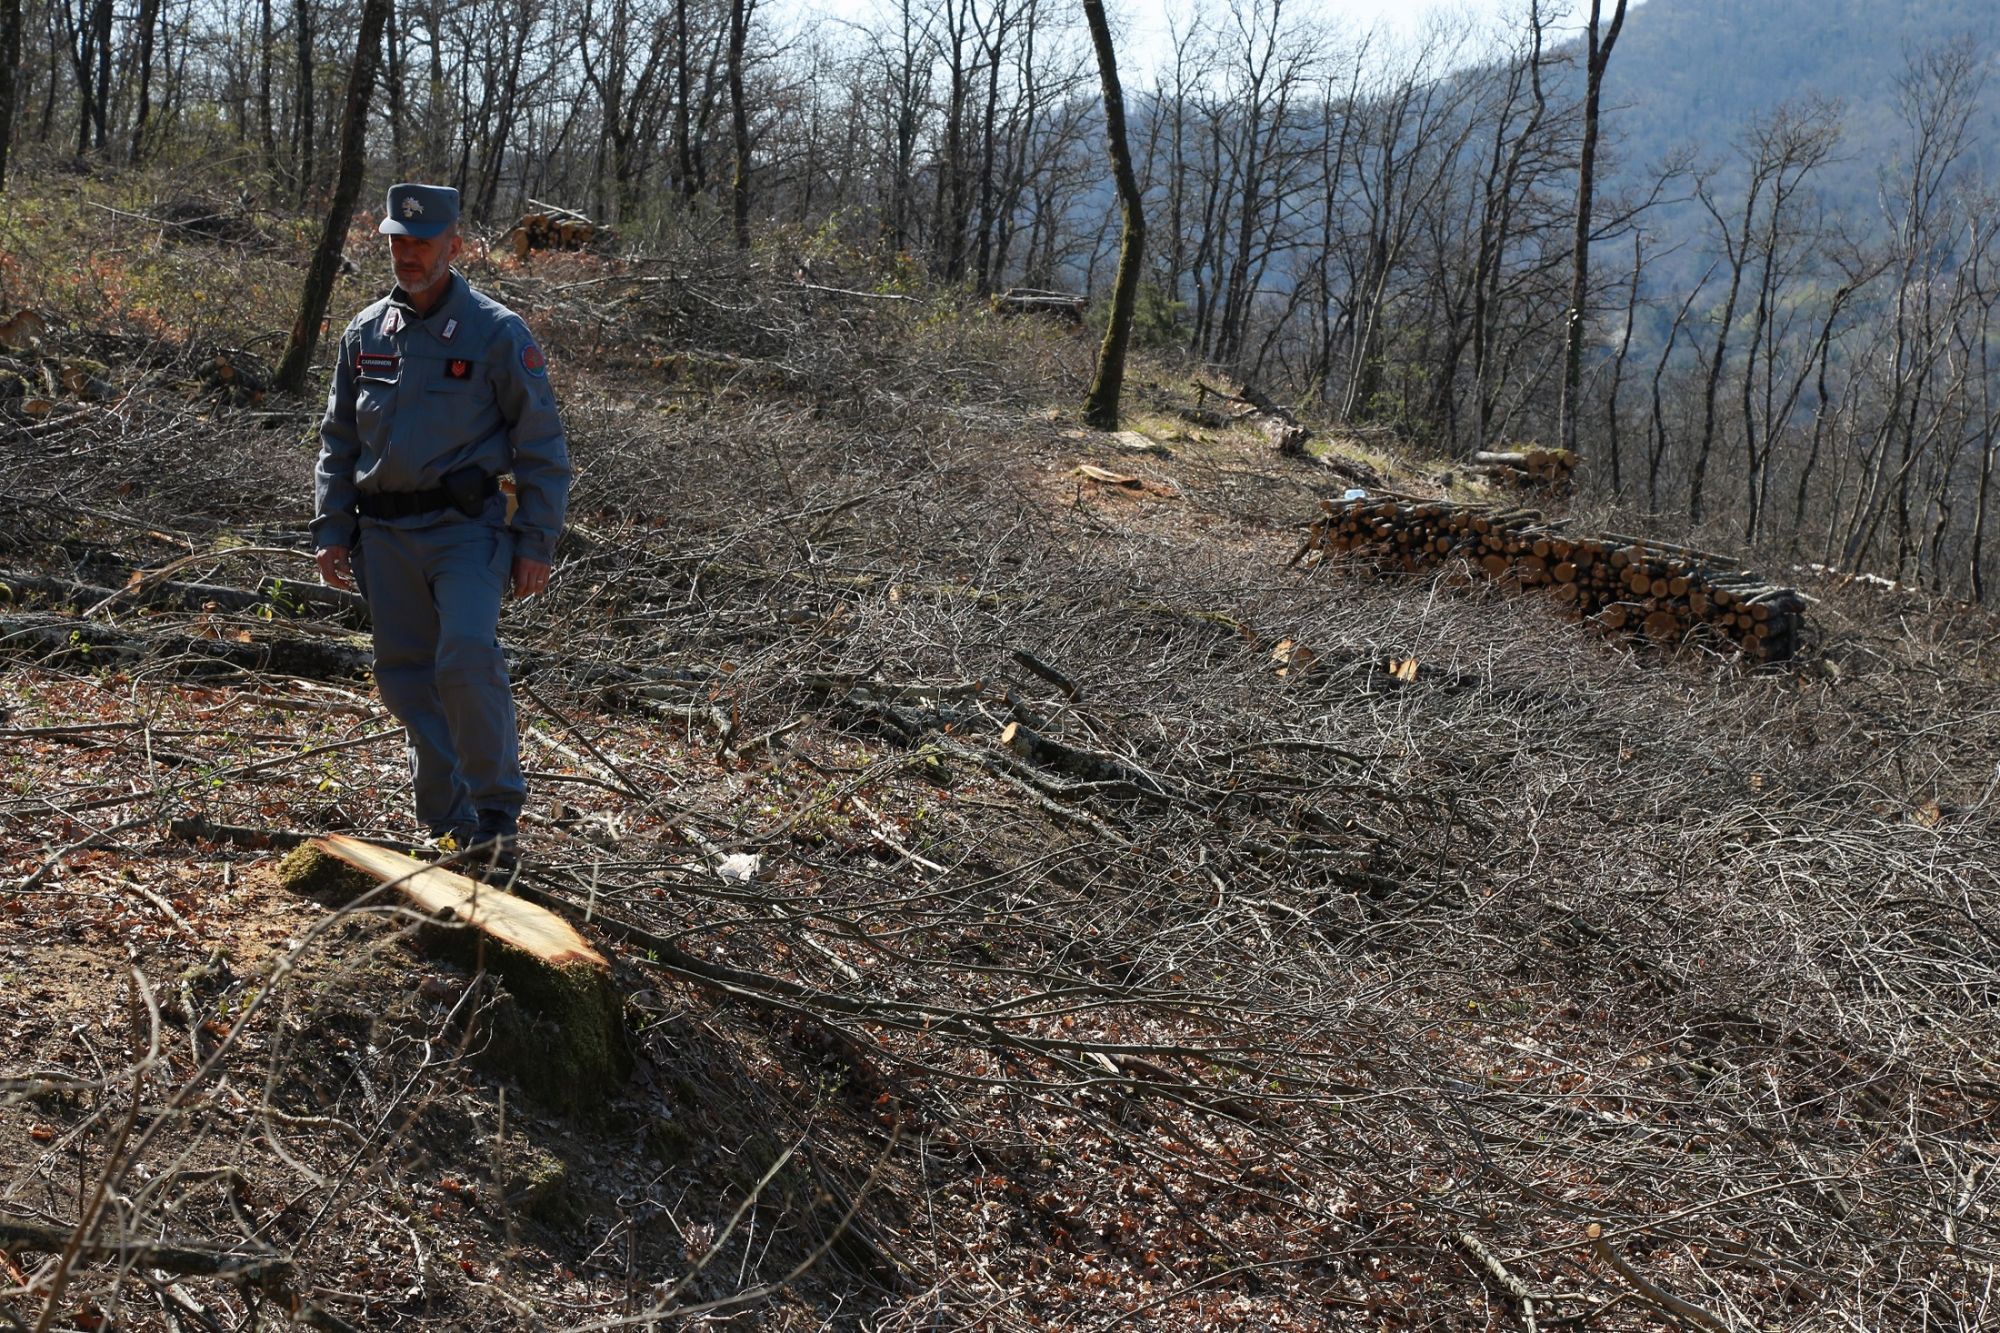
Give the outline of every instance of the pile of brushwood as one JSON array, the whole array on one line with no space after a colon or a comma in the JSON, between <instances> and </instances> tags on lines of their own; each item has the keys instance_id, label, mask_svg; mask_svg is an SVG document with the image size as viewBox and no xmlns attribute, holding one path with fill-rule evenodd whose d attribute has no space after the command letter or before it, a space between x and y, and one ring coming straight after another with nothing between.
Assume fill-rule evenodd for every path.
<instances>
[{"instance_id":1,"label":"pile of brushwood","mask_svg":"<svg viewBox=\"0 0 2000 1333\"><path fill-rule=\"evenodd\" d=\"M817 290L803 302L787 268L688 260L609 264L573 309L560 279L491 274L544 333L582 466L553 591L508 613L531 786L524 891L568 914L608 957L624 997L625 1083L584 1105L531 1074L546 1042L505 982L389 900L277 879L278 849L314 831L410 841L399 734L374 701L355 607L304 587L313 407L298 403L282 432L222 410L191 435L139 411L82 414L60 435L0 424L0 735L6 738L0 829L0 1309L29 1326L235 1329L289 1308L321 1328L646 1327L738 1314L758 1328L1992 1328L2000 1034L1994 621L1899 594L1825 589L1825 651L1758 675L1717 656L1640 654L1585 635L1536 599L1437 597L1423 578L1327 584L1281 568L1313 479L1216 446L1176 448L1172 500L1085 493L1069 480L1099 446L1047 412L1080 400L1088 340L971 310Z\"/></svg>"}]
</instances>

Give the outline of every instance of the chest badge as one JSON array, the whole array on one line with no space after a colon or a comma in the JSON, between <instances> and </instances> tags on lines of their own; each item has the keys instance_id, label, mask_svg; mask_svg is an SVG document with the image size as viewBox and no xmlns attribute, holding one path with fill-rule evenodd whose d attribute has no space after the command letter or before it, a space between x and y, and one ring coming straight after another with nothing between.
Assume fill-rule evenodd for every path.
<instances>
[{"instance_id":1,"label":"chest badge","mask_svg":"<svg viewBox=\"0 0 2000 1333\"><path fill-rule=\"evenodd\" d=\"M447 362L446 367L447 377L454 380L469 380L471 371L471 362L461 359L454 359Z\"/></svg>"}]
</instances>

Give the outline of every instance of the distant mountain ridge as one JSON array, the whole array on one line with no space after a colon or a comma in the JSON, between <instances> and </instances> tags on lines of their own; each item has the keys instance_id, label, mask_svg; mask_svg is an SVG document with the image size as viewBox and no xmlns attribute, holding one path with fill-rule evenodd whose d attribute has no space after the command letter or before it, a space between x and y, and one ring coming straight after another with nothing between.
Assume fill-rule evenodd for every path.
<instances>
[{"instance_id":1,"label":"distant mountain ridge","mask_svg":"<svg viewBox=\"0 0 2000 1333\"><path fill-rule=\"evenodd\" d=\"M1879 171L1902 158L1908 135L1898 105L1897 85L1913 53L1967 39L1984 58L1985 84L1968 130L1964 168L2000 180L2000 3L1984 0L1647 0L1631 9L1612 60L1606 88L1606 121L1623 181L1640 180L1677 148L1693 148L1697 165L1726 165L1754 122L1783 104L1818 97L1840 104L1844 136L1836 158L1824 167L1817 183L1830 208L1853 215L1874 208Z\"/></svg>"}]
</instances>

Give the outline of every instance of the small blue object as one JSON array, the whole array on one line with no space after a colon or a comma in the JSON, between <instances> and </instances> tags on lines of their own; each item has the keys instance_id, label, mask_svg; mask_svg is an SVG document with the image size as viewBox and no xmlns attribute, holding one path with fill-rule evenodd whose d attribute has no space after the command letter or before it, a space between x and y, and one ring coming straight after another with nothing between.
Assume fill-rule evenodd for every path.
<instances>
[{"instance_id":1,"label":"small blue object","mask_svg":"<svg viewBox=\"0 0 2000 1333\"><path fill-rule=\"evenodd\" d=\"M430 238L440 236L459 219L460 192L453 187L415 183L400 183L391 186L388 192L385 215L378 229L383 234Z\"/></svg>"}]
</instances>

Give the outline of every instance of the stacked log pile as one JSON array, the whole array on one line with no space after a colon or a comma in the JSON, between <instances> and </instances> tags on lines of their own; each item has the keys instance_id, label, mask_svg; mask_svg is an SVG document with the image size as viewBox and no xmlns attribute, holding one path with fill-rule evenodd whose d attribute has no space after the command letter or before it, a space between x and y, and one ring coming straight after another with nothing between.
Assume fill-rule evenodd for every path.
<instances>
[{"instance_id":1,"label":"stacked log pile","mask_svg":"<svg viewBox=\"0 0 2000 1333\"><path fill-rule=\"evenodd\" d=\"M1510 587L1545 589L1575 615L1607 631L1639 635L1658 643L1704 640L1733 645L1754 661L1781 661L1791 657L1799 645L1805 601L1796 591L1772 585L1730 558L1665 543L1615 534L1571 535L1533 509L1502 511L1441 501L1379 495L1327 502L1292 561L1358 558L1384 568L1415 572L1446 566L1467 580L1478 573Z\"/></svg>"},{"instance_id":2,"label":"stacked log pile","mask_svg":"<svg viewBox=\"0 0 2000 1333\"><path fill-rule=\"evenodd\" d=\"M520 217L506 235L517 258L526 259L531 252L540 250L581 251L590 249L607 231L583 215L570 210L555 209L544 206L543 211L527 213Z\"/></svg>"},{"instance_id":3,"label":"stacked log pile","mask_svg":"<svg viewBox=\"0 0 2000 1333\"><path fill-rule=\"evenodd\" d=\"M1041 314L1072 324L1083 324L1087 304L1086 297L1072 293L1021 287L1016 287L990 297L993 310L1003 315Z\"/></svg>"},{"instance_id":4,"label":"stacked log pile","mask_svg":"<svg viewBox=\"0 0 2000 1333\"><path fill-rule=\"evenodd\" d=\"M1547 449L1531 447L1514 451L1481 451L1473 454L1471 470L1491 479L1522 487L1539 486L1557 490L1568 489L1579 458L1574 452L1564 449Z\"/></svg>"}]
</instances>

